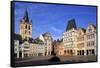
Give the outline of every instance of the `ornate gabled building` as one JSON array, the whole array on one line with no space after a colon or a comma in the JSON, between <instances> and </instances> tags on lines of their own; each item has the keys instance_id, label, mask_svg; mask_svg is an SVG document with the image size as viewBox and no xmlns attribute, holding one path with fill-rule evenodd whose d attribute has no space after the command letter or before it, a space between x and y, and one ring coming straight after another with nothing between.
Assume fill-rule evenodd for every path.
<instances>
[{"instance_id":1,"label":"ornate gabled building","mask_svg":"<svg viewBox=\"0 0 100 68\"><path fill-rule=\"evenodd\" d=\"M53 41L50 33L48 32L45 33L39 36L41 37L38 37L42 40L45 46L45 56L50 56L52 51L52 41Z\"/></svg>"},{"instance_id":2,"label":"ornate gabled building","mask_svg":"<svg viewBox=\"0 0 100 68\"><path fill-rule=\"evenodd\" d=\"M76 49L77 51L77 55L86 55L86 30L83 28L79 28L77 31L77 45Z\"/></svg>"},{"instance_id":3,"label":"ornate gabled building","mask_svg":"<svg viewBox=\"0 0 100 68\"><path fill-rule=\"evenodd\" d=\"M29 21L28 13L26 9L25 14L23 18L23 19L20 20L20 34L22 38L22 40L27 39L25 40L29 40L29 38L32 38L32 21Z\"/></svg>"},{"instance_id":4,"label":"ornate gabled building","mask_svg":"<svg viewBox=\"0 0 100 68\"><path fill-rule=\"evenodd\" d=\"M87 48L86 55L91 55L89 56L93 55L97 55L97 48L96 50L97 46L97 33L96 28L93 24L89 23L91 24L88 24L88 26L86 30L86 36L87 40L86 38L87 43L86 41L87 45L87 47L86 50Z\"/></svg>"},{"instance_id":5,"label":"ornate gabled building","mask_svg":"<svg viewBox=\"0 0 100 68\"><path fill-rule=\"evenodd\" d=\"M96 28L93 24L88 24L88 27L86 29L82 28L77 29L75 22L75 20L73 19L69 21L68 22L68 26L67 24L66 32L63 33L63 37L64 51L65 55L69 55L80 56L86 56L97 55L97 48L96 50L97 46L97 40L96 35L97 37L96 33L97 35L96 31L97 33Z\"/></svg>"},{"instance_id":6,"label":"ornate gabled building","mask_svg":"<svg viewBox=\"0 0 100 68\"><path fill-rule=\"evenodd\" d=\"M77 36L76 38L77 34L77 29L75 21L75 19L71 19L73 20L68 21L68 24L66 30L63 34L63 38L64 50L64 54L67 55L76 55L76 53L75 49L77 45L76 41L77 43Z\"/></svg>"}]
</instances>

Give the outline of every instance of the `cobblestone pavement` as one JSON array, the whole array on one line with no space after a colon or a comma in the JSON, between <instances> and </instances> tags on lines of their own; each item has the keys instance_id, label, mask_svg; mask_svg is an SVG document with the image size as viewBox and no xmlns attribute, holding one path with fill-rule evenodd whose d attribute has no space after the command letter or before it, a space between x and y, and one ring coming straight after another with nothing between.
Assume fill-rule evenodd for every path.
<instances>
[{"instance_id":1,"label":"cobblestone pavement","mask_svg":"<svg viewBox=\"0 0 100 68\"><path fill-rule=\"evenodd\" d=\"M62 60L60 61L95 61L96 60L96 56L60 56L58 57Z\"/></svg>"},{"instance_id":2,"label":"cobblestone pavement","mask_svg":"<svg viewBox=\"0 0 100 68\"><path fill-rule=\"evenodd\" d=\"M62 63L66 64L64 63L68 64L66 63L70 64L69 63L81 62L85 63L83 62L93 62L97 61L97 60L96 56L57 56L60 58L60 62L52 62L48 61L49 59L53 57L54 56L47 56L43 57L39 56L38 57L34 57L28 58L21 60L15 62L16 66L21 66L19 65L23 66L32 65L38 66L36 65L42 65L55 64L64 64Z\"/></svg>"}]
</instances>

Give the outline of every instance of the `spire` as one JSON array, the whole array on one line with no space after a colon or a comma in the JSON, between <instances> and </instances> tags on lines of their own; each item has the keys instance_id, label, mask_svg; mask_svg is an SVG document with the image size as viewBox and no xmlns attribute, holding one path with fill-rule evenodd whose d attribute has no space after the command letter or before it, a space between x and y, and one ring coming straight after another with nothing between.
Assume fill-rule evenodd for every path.
<instances>
[{"instance_id":1,"label":"spire","mask_svg":"<svg viewBox=\"0 0 100 68\"><path fill-rule=\"evenodd\" d=\"M28 13L26 8L25 14L23 18L25 21L25 22L29 22Z\"/></svg>"},{"instance_id":2,"label":"spire","mask_svg":"<svg viewBox=\"0 0 100 68\"><path fill-rule=\"evenodd\" d=\"M71 19L70 21L69 19L67 26L66 31L72 29L73 28L77 29L75 21L75 19Z\"/></svg>"}]
</instances>

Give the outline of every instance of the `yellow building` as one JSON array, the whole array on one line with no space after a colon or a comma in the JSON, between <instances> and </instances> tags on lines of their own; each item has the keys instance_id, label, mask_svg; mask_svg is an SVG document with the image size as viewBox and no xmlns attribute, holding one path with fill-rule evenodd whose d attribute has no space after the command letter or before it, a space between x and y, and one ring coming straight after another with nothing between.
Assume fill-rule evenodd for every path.
<instances>
[{"instance_id":1,"label":"yellow building","mask_svg":"<svg viewBox=\"0 0 100 68\"><path fill-rule=\"evenodd\" d=\"M32 38L32 21L29 21L28 14L27 10L26 9L25 14L23 18L20 22L20 35L22 36L22 40L27 39L25 40L29 40L29 38Z\"/></svg>"},{"instance_id":2,"label":"yellow building","mask_svg":"<svg viewBox=\"0 0 100 68\"><path fill-rule=\"evenodd\" d=\"M77 45L76 49L77 51L76 50L78 56L79 54L80 56L82 55L86 55L86 30L83 28L79 28L77 31Z\"/></svg>"}]
</instances>

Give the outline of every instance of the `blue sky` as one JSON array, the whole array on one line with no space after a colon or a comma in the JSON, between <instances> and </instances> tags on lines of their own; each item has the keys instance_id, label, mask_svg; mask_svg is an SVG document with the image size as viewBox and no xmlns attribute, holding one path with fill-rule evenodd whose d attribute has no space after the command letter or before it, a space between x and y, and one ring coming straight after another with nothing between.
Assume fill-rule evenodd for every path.
<instances>
[{"instance_id":1,"label":"blue sky","mask_svg":"<svg viewBox=\"0 0 100 68\"><path fill-rule=\"evenodd\" d=\"M19 27L20 21L23 17L25 13L26 8L27 9L29 17L29 20L32 20L32 27L33 25L32 32L32 37L35 38L39 36L39 35L44 33L46 32L50 32L53 38L55 39L60 38L62 37L62 33L65 31L67 24L68 20L72 19L74 18L76 22L77 28L82 27L82 28L86 28L89 22L94 23L92 24L96 25L96 7L91 7L81 6L61 5L49 4L35 3L31 3L19 2L15 2L15 12L14 10L15 16L15 33L19 33Z\"/></svg>"}]
</instances>

